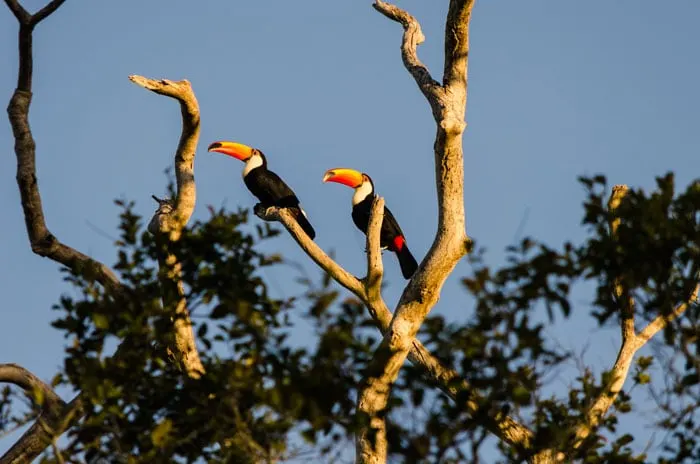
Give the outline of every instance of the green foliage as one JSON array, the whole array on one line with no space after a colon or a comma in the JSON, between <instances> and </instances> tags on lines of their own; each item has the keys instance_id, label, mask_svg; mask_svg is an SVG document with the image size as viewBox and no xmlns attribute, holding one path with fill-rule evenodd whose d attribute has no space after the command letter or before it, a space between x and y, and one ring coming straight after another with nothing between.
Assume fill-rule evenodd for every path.
<instances>
[{"instance_id":1,"label":"green foliage","mask_svg":"<svg viewBox=\"0 0 700 464\"><path fill-rule=\"evenodd\" d=\"M326 462L341 455L353 438L356 391L380 337L360 301L345 296L324 274L317 285L309 278L298 279L305 293L283 301L271 297L260 270L282 264L282 257L260 253L255 245L279 234L266 223L257 223L253 234L247 232L248 212L211 211L209 219L192 224L176 244L163 244L145 232L131 205L123 202L116 269L129 291L121 297L108 296L86 273L67 274L78 295L61 297L54 326L64 332L69 342L63 374L55 379L82 391L88 413L80 426L71 430L63 458L102 459L106 462L269 462L303 456L314 462ZM433 314L425 322L418 335L428 348L480 394L451 400L423 378L416 367L407 363L392 391L387 431L392 462L470 462L485 443L495 444L487 429L490 419L508 414L533 429L536 449L528 451L497 444L505 461L523 461L539 449L559 449L578 462L649 462L635 438L620 429L620 416L639 409L630 395L631 387L648 388L659 409L658 426L669 431L660 451L659 462L696 462L700 457L698 415L698 344L700 339L697 304L691 304L684 315L667 326L651 354L639 355L612 409L578 449L573 450L570 429L583 421L592 403L611 382L611 372L583 367L566 392L546 390L547 379L573 357L545 335L547 326L582 310L572 305L571 290L580 283L595 287L591 313L601 325L619 323L619 306L612 289L621 280L634 296L637 330L688 299L697 281L700 259L700 186L698 182L676 195L671 175L659 179L656 191L631 190L613 214L606 207L607 190L603 176L580 179L587 191L583 224L589 235L581 244L565 243L559 249L528 238L507 250L506 264L497 270L487 266L483 249L470 255L473 272L462 280L473 308L465 322L454 322ZM171 358L173 308L162 304L164 271L157 264L170 253L182 264L182 277L206 376L190 380ZM0 401L0 426L8 424L7 405ZM292 332L306 331L305 343L293 343ZM619 217L618 236L611 237L609 223ZM476 400L477 413L467 413L464 403Z\"/></svg>"}]
</instances>

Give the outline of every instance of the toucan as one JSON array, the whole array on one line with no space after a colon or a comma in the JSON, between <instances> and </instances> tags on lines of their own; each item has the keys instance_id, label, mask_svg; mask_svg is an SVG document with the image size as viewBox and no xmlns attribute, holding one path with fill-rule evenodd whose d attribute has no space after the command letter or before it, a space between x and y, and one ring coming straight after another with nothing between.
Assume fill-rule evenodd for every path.
<instances>
[{"instance_id":1,"label":"toucan","mask_svg":"<svg viewBox=\"0 0 700 464\"><path fill-rule=\"evenodd\" d=\"M323 178L323 182L337 182L355 189L352 199L352 219L357 228L366 234L372 205L375 197L373 182L367 174L348 168L335 168L327 171ZM380 245L383 250L387 248L397 255L404 279L410 279L417 268L417 263L407 246L405 237L398 223L389 209L385 206L383 220L380 233Z\"/></svg>"},{"instance_id":2,"label":"toucan","mask_svg":"<svg viewBox=\"0 0 700 464\"><path fill-rule=\"evenodd\" d=\"M209 145L208 151L225 154L245 162L242 174L244 182L251 193L257 197L264 206L275 206L289 209L300 226L311 239L315 239L315 231L309 222L305 213L296 195L286 183L276 174L268 169L265 155L259 150L239 143L226 141L217 141Z\"/></svg>"}]
</instances>

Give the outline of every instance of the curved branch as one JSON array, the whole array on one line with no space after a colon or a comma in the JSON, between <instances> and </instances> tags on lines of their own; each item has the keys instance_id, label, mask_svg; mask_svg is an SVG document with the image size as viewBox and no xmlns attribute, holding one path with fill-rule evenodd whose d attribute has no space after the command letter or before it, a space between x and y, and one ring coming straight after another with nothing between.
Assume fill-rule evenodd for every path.
<instances>
[{"instance_id":1,"label":"curved branch","mask_svg":"<svg viewBox=\"0 0 700 464\"><path fill-rule=\"evenodd\" d=\"M124 288L114 273L105 265L60 242L49 230L46 224L36 174L36 147L29 123L33 66L32 47L32 33L35 26L54 12L63 4L65 0L54 0L32 16L15 0L4 0L19 22L19 59L17 87L9 103L7 110L15 141L15 151L17 159L17 178L29 241L33 252L40 256L47 257L70 268L74 272L93 278L104 286L107 291L119 297L124 295ZM36 421L0 459L0 464L31 462L58 436L82 416L82 403L79 395L67 405L48 394L47 398L56 406L43 411ZM24 381L39 385L36 378L24 377ZM17 367L5 367L5 373L14 371L17 375Z\"/></svg>"},{"instance_id":2,"label":"curved branch","mask_svg":"<svg viewBox=\"0 0 700 464\"><path fill-rule=\"evenodd\" d=\"M54 391L50 386L26 369L14 363L0 364L0 382L7 383L11 383L21 388L28 394L40 405L46 408L64 404L60 397Z\"/></svg>"},{"instance_id":3,"label":"curved branch","mask_svg":"<svg viewBox=\"0 0 700 464\"><path fill-rule=\"evenodd\" d=\"M687 301L679 305L668 315L659 315L644 328L639 333L637 336L639 343L644 344L650 340L653 336L686 311L691 304L697 303L700 290L700 284L696 285L691 295Z\"/></svg>"},{"instance_id":4,"label":"curved branch","mask_svg":"<svg viewBox=\"0 0 700 464\"><path fill-rule=\"evenodd\" d=\"M182 118L182 131L174 159L177 187L176 199L172 201L168 199L162 200L152 196L160 205L149 223L148 230L157 237L162 247L162 252L159 257L160 275L163 305L172 311L174 328L174 347L170 351L184 371L192 378L199 378L205 371L198 352L194 333L185 296L185 291L181 276L181 266L176 256L168 251L169 244L179 239L194 210L196 199L196 186L194 178L194 162L200 131L200 115L198 103L190 83L186 80L176 82L165 79L155 80L132 74L129 79L136 84L153 92L176 99L180 103Z\"/></svg>"},{"instance_id":5,"label":"curved branch","mask_svg":"<svg viewBox=\"0 0 700 464\"><path fill-rule=\"evenodd\" d=\"M43 257L47 257L71 269L76 272L95 279L111 292L118 292L122 290L120 282L116 276L107 266L64 244L50 232L46 224L36 173L36 146L29 123L29 112L31 100L32 68L32 35L33 27L63 4L63 0L55 0L35 15L30 16L16 0L4 0L19 20L19 67L17 87L9 103L7 110L15 141L15 151L17 159L17 178L29 241L33 252Z\"/></svg>"},{"instance_id":6,"label":"curved branch","mask_svg":"<svg viewBox=\"0 0 700 464\"><path fill-rule=\"evenodd\" d=\"M180 104L182 116L182 131L174 160L177 186L177 194L173 208L166 214L161 214L160 233L170 233L170 240L177 240L182 230L189 220L194 210L196 199L196 185L194 179L194 162L200 131L200 113L198 103L189 81L173 81L165 79L156 80L137 75L130 75L129 79L136 84L153 92L176 99Z\"/></svg>"},{"instance_id":7,"label":"curved branch","mask_svg":"<svg viewBox=\"0 0 700 464\"><path fill-rule=\"evenodd\" d=\"M82 416L82 403L79 396L68 405L56 394L52 388L25 368L15 364L0 364L0 382L12 383L23 389L37 405L41 405L41 413L33 424L0 459L0 464L18 464L30 462L48 446L71 424Z\"/></svg>"},{"instance_id":8,"label":"curved branch","mask_svg":"<svg viewBox=\"0 0 700 464\"><path fill-rule=\"evenodd\" d=\"M79 394L68 404L48 410L40 415L34 423L0 459L0 464L24 464L32 461L41 454L41 452L53 443L55 439L65 432L69 427L76 425L84 413L82 400Z\"/></svg>"},{"instance_id":9,"label":"curved branch","mask_svg":"<svg viewBox=\"0 0 700 464\"><path fill-rule=\"evenodd\" d=\"M407 12L393 5L381 0L376 0L372 6L379 12L388 18L401 24L404 29L404 33L401 47L402 57L405 66L416 82L428 101L436 118L440 111L440 97L444 95L444 91L440 85L431 75L429 71L419 58L417 52L417 47L426 40L418 21L411 15Z\"/></svg>"}]
</instances>

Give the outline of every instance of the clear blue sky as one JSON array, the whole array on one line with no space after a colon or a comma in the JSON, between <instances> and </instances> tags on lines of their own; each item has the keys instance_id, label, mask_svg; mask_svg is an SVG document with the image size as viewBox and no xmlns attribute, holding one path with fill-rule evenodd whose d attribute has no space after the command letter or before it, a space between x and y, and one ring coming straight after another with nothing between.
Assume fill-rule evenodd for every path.
<instances>
[{"instance_id":1,"label":"clear blue sky","mask_svg":"<svg viewBox=\"0 0 700 464\"><path fill-rule=\"evenodd\" d=\"M338 261L360 276L364 268L363 240L350 222L350 191L342 186L320 184L324 170L343 165L367 171L402 225L412 251L421 258L435 233L436 208L432 155L434 126L427 103L402 65L399 50L401 27L373 11L370 0L283 2L210 0L203 2L135 1L67 3L35 31L35 78L31 123L37 143L38 175L48 226L61 240L111 265L115 258L112 242L95 228L114 236L118 210L111 201L119 196L137 200L137 211L149 218L155 206L149 195L165 193L164 168L171 165L181 126L177 104L129 83L128 74L191 80L202 112L202 133L196 167L198 194L196 217L207 217L205 205L250 206L255 202L242 183L238 161L206 153L208 142L228 138L258 147L267 154L270 166L295 189L318 232L317 242L326 250L336 249ZM699 174L700 102L698 54L700 3L694 0L660 3L648 0L566 2L480 1L475 7L472 25L465 158L465 195L468 233L489 250L489 262L501 263L504 247L526 234L554 244L584 236L580 224L583 191L575 176L602 172L613 182L651 188L655 176L673 169L682 187ZM62 364L64 339L48 325L55 316L49 308L66 289L55 263L30 253L15 180L15 160L10 128L4 115L0 128L0 199L4 231L0 249L3 315L0 331L0 362L16 362L49 380ZM585 359L599 371L611 365L618 339L616 330L598 330L589 317L589 295L579 294L572 318L547 333L577 351L590 344ZM399 2L420 20L427 39L419 54L439 81L442 67L442 33L447 0ZM3 3L0 7L0 95L5 103L15 87L17 59L15 19ZM472 313L458 280L470 270L463 262L451 278L435 311L459 321ZM281 236L265 247L302 263L313 276L319 273L288 236ZM396 302L403 282L394 256L385 256L388 303ZM279 293L296 293L289 274L268 275ZM623 425L634 434L642 429L627 420ZM24 0L32 12L44 2ZM7 438L0 443L0 453L11 444ZM556 380L564 387L571 377Z\"/></svg>"}]
</instances>

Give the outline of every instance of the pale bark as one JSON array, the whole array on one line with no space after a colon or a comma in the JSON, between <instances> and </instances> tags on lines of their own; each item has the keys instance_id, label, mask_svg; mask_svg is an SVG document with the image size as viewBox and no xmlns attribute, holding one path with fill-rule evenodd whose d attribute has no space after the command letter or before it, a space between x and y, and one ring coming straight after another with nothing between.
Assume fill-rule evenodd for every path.
<instances>
[{"instance_id":1,"label":"pale bark","mask_svg":"<svg viewBox=\"0 0 700 464\"><path fill-rule=\"evenodd\" d=\"M158 94L170 97L178 101L180 105L182 118L182 131L174 159L174 164L176 177L177 193L172 209L167 212L158 214L158 233L168 233L171 241L177 241L183 229L188 222L194 210L196 199L196 186L194 178L194 163L200 132L200 112L198 103L189 81L173 81L165 79L156 80L137 75L130 75L129 79L136 84Z\"/></svg>"},{"instance_id":2,"label":"pale bark","mask_svg":"<svg viewBox=\"0 0 700 464\"><path fill-rule=\"evenodd\" d=\"M382 197L377 196L374 200L371 208L366 237L367 255L367 275L364 281L366 294L368 299L374 301L382 300L381 291L381 287L383 276L383 264L380 243L381 227L384 216L384 209L385 203Z\"/></svg>"},{"instance_id":3,"label":"pale bark","mask_svg":"<svg viewBox=\"0 0 700 464\"><path fill-rule=\"evenodd\" d=\"M389 328L374 356L360 391L358 402L358 415L361 427L356 439L356 463L386 462L386 443L382 443L382 431L391 386L396 379L411 346L411 342L428 313L437 302L443 285L457 263L468 251L470 243L466 233L463 193L464 163L461 137L466 126L465 119L467 92L467 62L469 47L469 24L474 0L450 0L445 29L445 63L442 86L437 83L417 56L417 46L424 38L417 20L396 6L377 0L374 6L378 11L403 26L402 56L404 63L430 104L437 127L434 149L435 163L435 175L438 197L438 228L433 244L403 293Z\"/></svg>"},{"instance_id":4,"label":"pale bark","mask_svg":"<svg viewBox=\"0 0 700 464\"><path fill-rule=\"evenodd\" d=\"M417 56L416 47L424 39L418 22L406 12L384 2L377 2L374 7L387 16L398 21L406 28L401 50L404 62L430 103L438 125L435 155L440 208L439 227L440 239L436 238L430 253L429 272L436 272L432 280L423 278L416 284L411 283L415 294L431 296L428 308L435 303L444 280L472 244L464 229L463 185L463 173L461 145L466 99L466 68L468 47L466 22L473 2L455 2L451 3L447 29L446 45L451 51L446 58L447 68L443 86L434 81ZM393 315L383 300L379 291L380 283L372 278L372 268L379 270L371 243L372 233L368 230L368 275L363 279L356 278L336 263L311 240L307 238L289 212L279 208L258 206L254 210L261 219L281 222L309 257L343 286L364 302L380 331L384 334L389 330ZM468 399L463 403L464 410L474 414L483 406L483 398L455 371L446 367L417 340L414 333L408 345L408 359L421 370L426 379L437 386L454 401L459 397ZM529 429L505 414L499 414L485 419L486 428L508 444L525 449L530 447L533 435ZM442 261L440 253L449 259ZM439 281L435 287L430 286Z\"/></svg>"},{"instance_id":5,"label":"pale bark","mask_svg":"<svg viewBox=\"0 0 700 464\"><path fill-rule=\"evenodd\" d=\"M176 99L180 103L182 118L182 134L174 157L177 191L175 201L154 199L160 204L149 224L148 230L155 235L163 249L159 258L163 305L173 311L173 329L174 345L169 349L181 368L192 378L199 378L205 372L199 356L181 277L181 265L174 254L167 251L169 244L178 241L194 210L196 199L196 186L194 178L194 163L200 131L200 113L198 103L190 83L186 80L176 82L164 79L156 80L132 74L129 79L138 85L159 94Z\"/></svg>"},{"instance_id":6,"label":"pale bark","mask_svg":"<svg viewBox=\"0 0 700 464\"><path fill-rule=\"evenodd\" d=\"M612 405L622 389L637 351L645 345L651 338L686 311L690 304L697 302L700 285L696 285L688 300L678 305L667 315L658 316L636 335L629 336L622 342L615 362L610 373L610 380L604 389L591 405L585 415L585 420L575 428L574 448L580 447L584 439L588 437L595 428Z\"/></svg>"}]
</instances>

